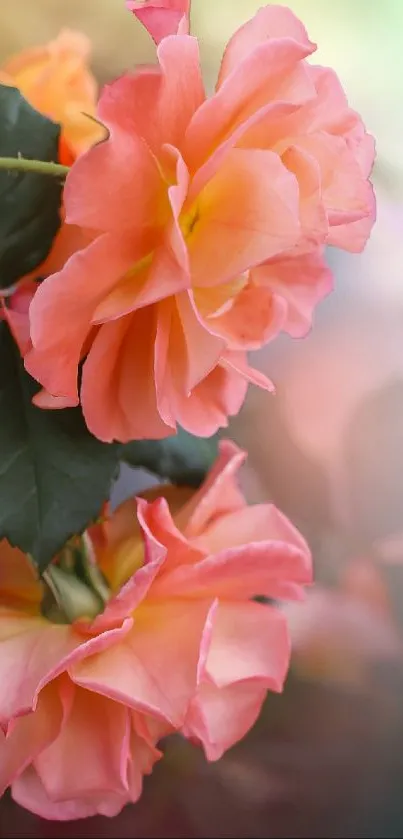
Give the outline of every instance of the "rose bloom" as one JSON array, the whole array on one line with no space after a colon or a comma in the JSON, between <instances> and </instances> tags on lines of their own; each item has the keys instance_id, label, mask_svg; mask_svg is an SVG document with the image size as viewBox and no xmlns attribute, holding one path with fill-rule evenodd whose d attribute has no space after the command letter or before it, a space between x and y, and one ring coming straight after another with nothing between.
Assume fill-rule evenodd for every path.
<instances>
[{"instance_id":1,"label":"rose bloom","mask_svg":"<svg viewBox=\"0 0 403 839\"><path fill-rule=\"evenodd\" d=\"M94 120L98 90L96 81L88 66L91 47L89 39L83 33L63 29L56 39L43 46L29 48L10 58L0 69L0 83L17 87L31 105L46 116L60 124L61 128L58 159L62 164L71 165L77 156L105 137L105 129ZM22 280L45 276L61 269L72 252L88 242L88 235L75 226L61 224L46 260ZM4 304L0 305L0 315L4 309Z\"/></svg>"},{"instance_id":2,"label":"rose bloom","mask_svg":"<svg viewBox=\"0 0 403 839\"><path fill-rule=\"evenodd\" d=\"M222 442L219 458L199 492L166 486L150 493L149 498L126 501L111 518L90 528L84 537L89 585L69 573L67 548L44 574L66 617L45 597L26 557L3 541L0 548L0 779L1 792L10 784L14 800L46 819L74 819L98 813L111 816L140 795L142 778L160 756L155 743L169 732L178 731L202 744L208 759L215 760L246 733L256 720L267 690L281 691L287 671L290 653L286 619L279 609L254 600L255 595L289 599L301 597L303 586L311 581L311 559L306 543L292 525L271 505L246 506L235 477L244 456L231 442Z\"/></svg>"},{"instance_id":3,"label":"rose bloom","mask_svg":"<svg viewBox=\"0 0 403 839\"><path fill-rule=\"evenodd\" d=\"M97 84L88 66L88 60L91 48L88 38L81 33L65 29L60 32L57 38L42 46L29 48L10 58L2 67L0 73L0 83L16 86L33 107L62 126L61 145L61 161L70 164L74 158L104 136L104 130L94 120L89 118L95 114L97 95Z\"/></svg>"},{"instance_id":4,"label":"rose bloom","mask_svg":"<svg viewBox=\"0 0 403 839\"><path fill-rule=\"evenodd\" d=\"M77 251L64 266L41 285L30 307L32 350L26 360L27 369L53 396L78 404L77 370L82 360L81 401L89 431L104 441L162 437L174 433L177 424L200 436L210 436L240 410L249 380L270 389L267 378L247 366L246 351L258 348L283 329L295 336L306 334L314 306L331 288L331 278L322 258L326 243L359 252L365 243L374 220L374 197L368 180L375 148L358 115L350 109L334 71L309 65L306 60L315 50L299 20L285 7L269 5L236 32L225 50L215 93L206 99L201 74L197 39L183 33L162 38L157 49L159 66L143 67L106 87L99 100L98 117L109 129L109 138L78 159L67 178L65 192L66 222L92 232L93 242ZM158 3L144 4L144 17ZM173 6L164 2L161 14Z\"/></svg>"}]
</instances>

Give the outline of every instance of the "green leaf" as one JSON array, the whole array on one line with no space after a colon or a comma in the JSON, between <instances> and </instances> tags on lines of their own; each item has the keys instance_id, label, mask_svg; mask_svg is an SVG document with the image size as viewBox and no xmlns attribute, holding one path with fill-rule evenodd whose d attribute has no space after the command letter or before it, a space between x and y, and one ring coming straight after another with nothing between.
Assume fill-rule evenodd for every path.
<instances>
[{"instance_id":1,"label":"green leaf","mask_svg":"<svg viewBox=\"0 0 403 839\"><path fill-rule=\"evenodd\" d=\"M160 477L169 479L172 483L194 487L198 488L203 481L207 472L212 465L217 455L218 449L218 440L217 436L208 439L195 437L180 428L177 435L158 441L133 441L121 447L120 458L132 466L145 468Z\"/></svg>"},{"instance_id":2,"label":"green leaf","mask_svg":"<svg viewBox=\"0 0 403 839\"><path fill-rule=\"evenodd\" d=\"M0 288L6 288L23 276L36 268L46 258L60 223L59 210L61 199L62 182L59 178L37 174L0 171ZM22 157L44 161L57 161L60 127L32 108L15 88L0 85L0 157Z\"/></svg>"},{"instance_id":3,"label":"green leaf","mask_svg":"<svg viewBox=\"0 0 403 839\"><path fill-rule=\"evenodd\" d=\"M38 387L25 370L7 325L3 321L0 325L0 537L7 537L10 542L33 556L42 572L52 558L73 534L82 532L88 524L98 516L103 503L109 496L111 482L117 469L118 447L101 443L90 435L85 425L80 409L44 411L32 405L32 397Z\"/></svg>"}]
</instances>

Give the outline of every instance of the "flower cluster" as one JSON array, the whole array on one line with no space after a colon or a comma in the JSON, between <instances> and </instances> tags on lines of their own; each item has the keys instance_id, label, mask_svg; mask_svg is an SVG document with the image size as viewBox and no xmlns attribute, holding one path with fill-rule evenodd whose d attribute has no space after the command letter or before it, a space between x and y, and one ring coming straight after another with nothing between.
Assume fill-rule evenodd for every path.
<instances>
[{"instance_id":1,"label":"flower cluster","mask_svg":"<svg viewBox=\"0 0 403 839\"><path fill-rule=\"evenodd\" d=\"M99 813L112 816L141 793L142 778L162 755L155 744L173 730L203 745L208 760L216 760L248 731L257 718L267 690L281 691L288 668L290 652L286 618L278 608L255 600L257 595L290 600L301 597L303 586L311 581L311 559L306 543L285 517L270 505L246 506L235 477L245 455L230 442L222 442L220 457L199 492L167 486L154 490L150 497L126 501L116 512L88 530L82 539L73 540L45 573L46 585L39 583L29 559L4 541L0 545L0 781L0 790L11 784L14 800L46 819L75 819Z\"/></svg>"},{"instance_id":2,"label":"flower cluster","mask_svg":"<svg viewBox=\"0 0 403 839\"><path fill-rule=\"evenodd\" d=\"M236 480L245 454L229 441L221 441L219 456L199 490L165 484L96 518L130 442L136 456L144 444L160 477L177 478L157 460L178 429L208 438L240 411L250 381L271 392L274 385L248 362L248 355L283 332L302 338L310 328L315 306L333 287L324 256L327 245L358 253L364 246L374 222L375 206L370 179L375 144L346 98L334 71L309 62L315 49L302 24L286 6L267 5L233 35L224 52L215 91L207 96L202 77L197 39L189 33L190 0L127 0L127 7L147 29L156 44L157 62L127 73L98 92L87 62L89 47L86 37L65 29L55 41L12 58L0 71L2 103L14 132L15 158L1 157L0 169L19 170L16 180L0 172L0 204L11 209L0 257L13 262L0 296L0 452L0 503L10 494L11 501L0 521L0 794L9 786L16 801L44 818L65 820L99 814L113 816L140 796L143 778L161 756L158 743L174 731L202 746L208 760L215 760L247 733L256 720L268 690L281 691L291 658L286 613L275 601L300 599L312 578L311 556L303 537L272 504L247 505ZM66 176L64 188L54 180L52 231L36 191L37 177ZM30 124L38 124L46 136L40 161L18 150ZM34 259L18 263L18 242L34 250ZM42 260L60 223L47 259L13 286L14 280ZM31 203L28 211L13 186L23 186ZM51 238L36 252L36 230ZM7 119L0 142L9 154ZM9 86L18 88L38 114Z\"/></svg>"}]
</instances>

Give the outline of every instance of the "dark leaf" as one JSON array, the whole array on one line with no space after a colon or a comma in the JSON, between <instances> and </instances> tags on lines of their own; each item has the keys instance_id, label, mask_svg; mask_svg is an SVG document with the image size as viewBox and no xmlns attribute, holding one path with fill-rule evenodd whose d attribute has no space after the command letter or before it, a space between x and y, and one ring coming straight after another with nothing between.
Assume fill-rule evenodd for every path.
<instances>
[{"instance_id":1,"label":"dark leaf","mask_svg":"<svg viewBox=\"0 0 403 839\"><path fill-rule=\"evenodd\" d=\"M46 258L60 223L59 210L61 198L62 182L56 177L33 173L19 173L2 170L0 174L0 289L12 285L15 281L36 268ZM60 127L32 108L15 88L0 85L0 157L22 157L44 161L57 161Z\"/></svg>"},{"instance_id":2,"label":"dark leaf","mask_svg":"<svg viewBox=\"0 0 403 839\"><path fill-rule=\"evenodd\" d=\"M12 544L31 554L42 571L70 536L81 531L98 516L103 503L109 496L110 486L117 467L118 446L102 444L88 433L80 409L44 411L33 406L31 400L38 387L25 370L17 349L6 325L3 321L0 325L0 537L7 537Z\"/></svg>"},{"instance_id":3,"label":"dark leaf","mask_svg":"<svg viewBox=\"0 0 403 839\"><path fill-rule=\"evenodd\" d=\"M194 487L200 486L207 472L216 458L218 449L218 437L213 437L208 439L195 437L180 428L178 434L160 441L134 441L121 447L121 458L131 466L144 468L161 477L169 479L172 483Z\"/></svg>"}]
</instances>

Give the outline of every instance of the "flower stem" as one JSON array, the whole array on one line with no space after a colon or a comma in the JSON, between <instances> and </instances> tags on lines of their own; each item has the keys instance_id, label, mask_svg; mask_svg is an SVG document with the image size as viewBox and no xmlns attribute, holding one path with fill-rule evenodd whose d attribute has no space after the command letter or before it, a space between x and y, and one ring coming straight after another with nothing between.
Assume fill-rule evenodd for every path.
<instances>
[{"instance_id":1,"label":"flower stem","mask_svg":"<svg viewBox=\"0 0 403 839\"><path fill-rule=\"evenodd\" d=\"M14 171L19 172L30 172L57 177L65 178L69 171L70 167L60 164L52 162L27 159L20 157L13 158L11 157L0 157L0 170Z\"/></svg>"}]
</instances>

